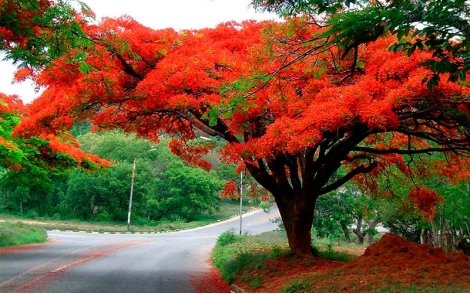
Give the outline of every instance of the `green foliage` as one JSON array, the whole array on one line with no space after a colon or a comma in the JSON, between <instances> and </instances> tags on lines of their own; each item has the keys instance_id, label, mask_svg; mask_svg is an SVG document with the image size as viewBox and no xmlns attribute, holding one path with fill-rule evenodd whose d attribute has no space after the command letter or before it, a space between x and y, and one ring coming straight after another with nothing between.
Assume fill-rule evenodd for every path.
<instances>
[{"instance_id":1,"label":"green foliage","mask_svg":"<svg viewBox=\"0 0 470 294\"><path fill-rule=\"evenodd\" d=\"M254 7L261 10L265 10L277 13L283 16L289 16L301 14L310 14L326 12L330 13L334 13L345 5L349 6L358 2L363 2L365 1L349 0L298 0L294 1L278 0L253 0L252 3Z\"/></svg>"},{"instance_id":2,"label":"green foliage","mask_svg":"<svg viewBox=\"0 0 470 294\"><path fill-rule=\"evenodd\" d=\"M26 156L24 151L19 146L21 142L20 140L16 140L12 137L12 133L14 128L19 122L20 116L17 114L9 112L0 112L0 136L8 143L4 143L0 144L0 166L5 167L9 167L13 165L22 161ZM0 100L0 105L5 103L4 101Z\"/></svg>"},{"instance_id":3,"label":"green foliage","mask_svg":"<svg viewBox=\"0 0 470 294\"><path fill-rule=\"evenodd\" d=\"M207 215L217 213L221 203L219 195L225 177L236 175L233 167L229 167L218 162L215 171L210 173L187 165L179 158L171 154L167 146L168 141L164 139L161 144L156 145L132 135L117 131L98 134L88 133L88 123L77 124L74 129L83 150L113 161L112 167L93 171L79 169L65 170L48 168L40 161L27 161L21 170L17 171L4 170L0 177L0 211L29 215L33 213L37 216L54 216L60 219L78 219L103 222L110 221L124 222L127 218L133 161L136 159L136 170L134 186L132 213L132 223L142 225L160 222L184 222L196 220L204 216L209 221L222 217L228 217L223 213L212 218ZM229 217L235 213L231 211Z\"/></svg>"},{"instance_id":4,"label":"green foliage","mask_svg":"<svg viewBox=\"0 0 470 294\"><path fill-rule=\"evenodd\" d=\"M416 213L403 213L397 212L394 214L389 216L384 222L384 227L388 228L391 232L399 235L410 241L416 242L420 242L420 234L423 227L423 222L421 217Z\"/></svg>"},{"instance_id":5,"label":"green foliage","mask_svg":"<svg viewBox=\"0 0 470 294\"><path fill-rule=\"evenodd\" d=\"M25 244L34 243L41 243L47 241L47 234L45 228L40 228L33 226L20 223L0 222L0 246L8 246Z\"/></svg>"},{"instance_id":6,"label":"green foliage","mask_svg":"<svg viewBox=\"0 0 470 294\"><path fill-rule=\"evenodd\" d=\"M337 239L346 234L349 226L354 222L354 214L357 202L357 198L354 194L354 191L348 190L343 191L337 191L321 197L317 201L313 226L316 235L321 238L326 238Z\"/></svg>"},{"instance_id":7,"label":"green foliage","mask_svg":"<svg viewBox=\"0 0 470 294\"><path fill-rule=\"evenodd\" d=\"M21 63L22 66L27 66L40 67L46 65L52 60L61 56L73 48L79 48L83 49L86 46L92 46L93 42L86 37L78 20L80 18L87 21L93 19L89 12L89 8L82 1L68 0L51 1L50 6L46 1L32 0L7 0L0 3L0 27L9 33L0 35L0 51L6 52L6 59L10 59L15 63ZM82 57L79 64L84 64Z\"/></svg>"},{"instance_id":8,"label":"green foliage","mask_svg":"<svg viewBox=\"0 0 470 294\"><path fill-rule=\"evenodd\" d=\"M232 229L221 234L217 239L217 244L220 246L225 246L229 244L234 243L237 239L237 237Z\"/></svg>"},{"instance_id":9,"label":"green foliage","mask_svg":"<svg viewBox=\"0 0 470 294\"><path fill-rule=\"evenodd\" d=\"M168 215L177 215L186 220L192 220L204 211L210 211L215 212L216 208L220 205L220 199L218 195L223 183L215 177L201 169L190 167L181 162L175 161L169 164L166 171L162 172L156 182L156 199L159 204L160 213Z\"/></svg>"},{"instance_id":10,"label":"green foliage","mask_svg":"<svg viewBox=\"0 0 470 294\"><path fill-rule=\"evenodd\" d=\"M254 254L243 252L234 258L230 259L219 268L221 272L223 279L229 283L233 282L238 273L245 269L252 268L257 268L263 265L266 260L269 259L267 255Z\"/></svg>"}]
</instances>

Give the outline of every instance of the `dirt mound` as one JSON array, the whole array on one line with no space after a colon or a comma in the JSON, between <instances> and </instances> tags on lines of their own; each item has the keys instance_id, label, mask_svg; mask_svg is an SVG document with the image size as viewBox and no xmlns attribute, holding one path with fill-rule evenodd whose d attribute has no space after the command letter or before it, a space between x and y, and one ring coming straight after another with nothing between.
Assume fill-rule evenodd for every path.
<instances>
[{"instance_id":1,"label":"dirt mound","mask_svg":"<svg viewBox=\"0 0 470 294\"><path fill-rule=\"evenodd\" d=\"M449 263L468 262L468 258L461 252L451 253L445 253L441 248L433 248L427 245L418 244L408 241L397 235L390 233L383 236L381 240L369 246L365 251L364 255L354 261L353 263L358 263L368 261L380 260L380 262L391 263L396 266L401 264L402 262L408 265L411 263L433 263L437 262L442 263Z\"/></svg>"},{"instance_id":2,"label":"dirt mound","mask_svg":"<svg viewBox=\"0 0 470 294\"><path fill-rule=\"evenodd\" d=\"M386 234L376 243L368 247L363 255L341 268L341 273L344 282L349 285L345 289L356 291L370 291L378 288L386 291L388 285L394 289L402 287L405 291L409 287L419 286L420 289L425 288L430 290L434 288L449 285L451 290L470 290L470 260L462 252L446 253L440 249L432 248L430 246L413 243L393 234Z\"/></svg>"},{"instance_id":3,"label":"dirt mound","mask_svg":"<svg viewBox=\"0 0 470 294\"><path fill-rule=\"evenodd\" d=\"M461 252L448 254L441 250L410 242L394 234L386 234L376 243L368 247L362 255L347 263L342 263L310 257L305 257L301 259L284 257L269 261L258 269L245 271L236 279L235 283L250 292L279 292L287 286L295 292L466 292L470 292L470 259ZM261 286L257 288L250 287L248 282L243 280L243 276L252 279L256 277L263 282Z\"/></svg>"}]
</instances>

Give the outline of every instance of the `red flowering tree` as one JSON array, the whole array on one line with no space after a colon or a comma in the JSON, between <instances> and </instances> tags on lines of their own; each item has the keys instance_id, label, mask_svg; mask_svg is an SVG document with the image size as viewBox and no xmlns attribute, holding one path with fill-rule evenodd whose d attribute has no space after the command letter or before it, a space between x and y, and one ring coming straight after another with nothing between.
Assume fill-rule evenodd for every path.
<instances>
[{"instance_id":1,"label":"red flowering tree","mask_svg":"<svg viewBox=\"0 0 470 294\"><path fill-rule=\"evenodd\" d=\"M83 2L72 0L62 0L58 1L48 0L0 0L0 51L5 52L6 57L16 63L20 63L25 66L39 67L44 65L56 58L69 51L71 47L77 48L79 47L88 46L92 44L86 37L81 29L81 25L88 19L92 19L93 15L87 6ZM80 56L76 56L75 61L80 61Z\"/></svg>"},{"instance_id":2,"label":"red flowering tree","mask_svg":"<svg viewBox=\"0 0 470 294\"><path fill-rule=\"evenodd\" d=\"M19 125L15 132L27 136L50 133L56 134L72 126L74 120L91 119L96 126L103 128L119 128L157 140L160 133L165 132L174 137L171 147L174 152L191 163L209 168L200 157L212 147L209 142L195 143L191 140L201 134L219 137L227 142L224 152L226 160L240 162L261 185L272 193L279 208L286 230L291 251L298 253L310 253L310 232L316 200L320 196L336 189L353 178L365 181L392 166L397 166L405 173L412 173L403 157L435 152L451 152L455 156L469 155L469 88L455 83L443 82L430 91L422 81L433 72L421 66L421 61L431 57L425 50L409 55L387 51L394 38L381 38L347 54L323 38L323 30L296 20L283 24L246 22L221 24L217 28L177 33L171 30L152 30L128 18L115 19L108 19L98 26L90 26L84 29L97 44L96 51L88 53L86 61L92 68L85 73L63 58L35 77L38 83L49 88L29 108L30 116ZM464 158L460 164L469 166Z\"/></svg>"},{"instance_id":3,"label":"red flowering tree","mask_svg":"<svg viewBox=\"0 0 470 294\"><path fill-rule=\"evenodd\" d=\"M91 169L103 166L109 166L110 162L102 159L95 155L85 153L81 150L77 141L72 136L64 134L56 135L47 134L29 138L24 138L13 135L13 130L20 121L26 110L21 101L15 96L10 96L0 93L0 166L8 169L13 172L28 172L32 166L44 168L66 168L76 166L80 166L84 168Z\"/></svg>"}]
</instances>

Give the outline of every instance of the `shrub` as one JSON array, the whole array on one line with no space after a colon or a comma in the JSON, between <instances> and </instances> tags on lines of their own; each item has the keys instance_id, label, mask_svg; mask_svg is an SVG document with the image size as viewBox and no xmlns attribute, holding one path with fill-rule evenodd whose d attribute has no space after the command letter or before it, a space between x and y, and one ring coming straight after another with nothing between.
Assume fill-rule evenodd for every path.
<instances>
[{"instance_id":1,"label":"shrub","mask_svg":"<svg viewBox=\"0 0 470 294\"><path fill-rule=\"evenodd\" d=\"M217 240L217 244L221 246L225 246L234 242L237 240L237 237L232 229L223 233L219 236Z\"/></svg>"}]
</instances>

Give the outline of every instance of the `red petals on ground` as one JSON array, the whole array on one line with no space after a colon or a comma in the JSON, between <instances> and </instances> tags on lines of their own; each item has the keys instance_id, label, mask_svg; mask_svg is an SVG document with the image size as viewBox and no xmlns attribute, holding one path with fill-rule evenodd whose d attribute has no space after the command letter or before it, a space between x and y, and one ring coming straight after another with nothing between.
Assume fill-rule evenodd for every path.
<instances>
[{"instance_id":1,"label":"red petals on ground","mask_svg":"<svg viewBox=\"0 0 470 294\"><path fill-rule=\"evenodd\" d=\"M226 283L222 278L218 270L212 265L210 265L210 268L203 274L202 278L197 279L194 277L191 278L191 283L194 287L198 293L228 293L232 292L231 286Z\"/></svg>"}]
</instances>

